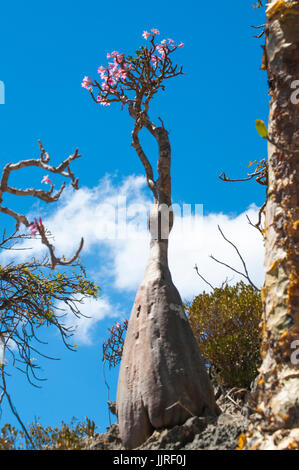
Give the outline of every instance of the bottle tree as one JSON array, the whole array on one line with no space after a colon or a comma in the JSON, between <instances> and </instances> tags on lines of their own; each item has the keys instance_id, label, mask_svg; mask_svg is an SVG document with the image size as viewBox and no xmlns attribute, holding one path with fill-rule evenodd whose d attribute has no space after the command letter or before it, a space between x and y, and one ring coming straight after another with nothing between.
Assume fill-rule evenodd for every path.
<instances>
[{"instance_id":1,"label":"bottle tree","mask_svg":"<svg viewBox=\"0 0 299 470\"><path fill-rule=\"evenodd\" d=\"M268 139L268 185L264 232L266 253L265 258L266 276L262 294L264 304L262 356L263 360L257 384L257 409L263 417L263 428L254 427L249 431L248 448L299 448L299 380L298 359L299 337L299 238L298 234L299 222L299 64L299 1L272 0L267 2L266 12L264 64L262 68L267 69L269 86L270 104L269 128L264 137Z\"/></svg>"},{"instance_id":2,"label":"bottle tree","mask_svg":"<svg viewBox=\"0 0 299 470\"><path fill-rule=\"evenodd\" d=\"M220 414L201 354L186 317L180 295L173 283L168 265L168 236L173 224L173 213L171 207L171 149L168 132L160 118L158 125L151 121L149 115L150 101L159 90L164 89L166 81L182 74L182 68L174 64L172 59L174 52L184 46L170 39L157 42L158 30L142 33L147 45L140 48L134 57L115 51L106 55L111 60L108 65L99 67L100 80L94 80L85 76L81 85L88 90L96 103L107 106L116 101L127 109L134 122L132 134L132 145L144 167L147 184L153 195L154 200L149 219L149 228L151 236L149 258L143 279L137 293L129 321L120 368L117 395L117 412L120 434L126 448L135 448L146 440L155 429L180 424L192 416ZM152 165L139 140L139 134L142 129L147 130L158 144L157 178L155 179Z\"/></svg>"}]
</instances>

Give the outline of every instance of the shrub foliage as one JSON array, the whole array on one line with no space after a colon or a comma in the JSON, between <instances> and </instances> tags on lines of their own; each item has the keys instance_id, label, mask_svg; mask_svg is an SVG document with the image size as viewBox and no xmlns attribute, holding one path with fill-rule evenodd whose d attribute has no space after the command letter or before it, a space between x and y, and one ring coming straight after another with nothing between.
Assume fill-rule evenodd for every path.
<instances>
[{"instance_id":1,"label":"shrub foliage","mask_svg":"<svg viewBox=\"0 0 299 470\"><path fill-rule=\"evenodd\" d=\"M87 418L78 422L74 417L69 425L63 422L60 427L42 426L39 422L31 423L26 430L31 439L29 440L23 431L18 430L9 424L5 424L0 431L0 450L41 450L45 449L58 450L81 450L88 444L88 440L93 438L97 434L95 431L95 423Z\"/></svg>"},{"instance_id":2,"label":"shrub foliage","mask_svg":"<svg viewBox=\"0 0 299 470\"><path fill-rule=\"evenodd\" d=\"M249 285L240 282L233 286L226 285L221 288L215 288L212 293L203 293L197 296L187 310L189 321L202 353L210 368L211 375L219 383L224 386L248 388L256 376L260 360L260 334L259 327L262 311L262 304L260 292Z\"/></svg>"}]
</instances>

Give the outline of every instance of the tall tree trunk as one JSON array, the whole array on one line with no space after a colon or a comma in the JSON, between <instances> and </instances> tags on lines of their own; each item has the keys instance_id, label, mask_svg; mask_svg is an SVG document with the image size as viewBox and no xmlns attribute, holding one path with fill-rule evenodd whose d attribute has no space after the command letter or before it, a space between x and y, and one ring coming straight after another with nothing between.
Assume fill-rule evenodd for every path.
<instances>
[{"instance_id":1,"label":"tall tree trunk","mask_svg":"<svg viewBox=\"0 0 299 470\"><path fill-rule=\"evenodd\" d=\"M264 418L263 432L253 428L249 433L249 447L267 449L299 448L299 369L294 353L299 344L299 308L299 183L299 105L294 98L294 81L299 79L299 1L272 1L267 4L266 35L266 45L265 50L271 100L270 106L269 131L270 140L268 149L269 161L269 183L266 210L265 227L265 245L266 251L265 260L266 276L262 294L264 305L262 361L257 389L258 410Z\"/></svg>"},{"instance_id":2,"label":"tall tree trunk","mask_svg":"<svg viewBox=\"0 0 299 470\"><path fill-rule=\"evenodd\" d=\"M172 281L168 265L168 230L172 228L173 214L170 210L168 222L167 214L171 201L170 160L171 156L168 134L164 127L157 127L147 120L144 125L157 140L159 148L158 170L159 178L155 183L150 164L141 148L138 137L141 126L133 131L133 145L145 168L148 184L154 195L154 204L150 217L151 242L149 259L142 282L138 290L130 318L121 363L117 394L117 411L120 434L125 447L129 449L136 448L150 436L154 429L174 426L182 423L191 416L212 415L219 414L214 395L199 349L185 314L180 296Z\"/></svg>"}]
</instances>

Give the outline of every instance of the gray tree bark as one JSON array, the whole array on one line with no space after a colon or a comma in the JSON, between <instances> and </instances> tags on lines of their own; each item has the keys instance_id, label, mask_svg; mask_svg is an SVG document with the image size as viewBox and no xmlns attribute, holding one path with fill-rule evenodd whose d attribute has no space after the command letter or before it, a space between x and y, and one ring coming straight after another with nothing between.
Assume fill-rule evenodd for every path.
<instances>
[{"instance_id":1,"label":"gray tree bark","mask_svg":"<svg viewBox=\"0 0 299 470\"><path fill-rule=\"evenodd\" d=\"M276 449L299 448L299 370L293 348L299 345L299 201L299 103L295 95L294 82L299 79L299 1L281 1L273 0L267 3L266 20L266 44L265 51L271 99L269 121L269 132L270 140L268 148L269 166L269 179L265 223L265 262L266 276L262 294L264 305L262 357L263 361L260 371L257 390L257 408L264 418L263 430L251 429L249 433L249 447L261 449Z\"/></svg>"},{"instance_id":2,"label":"gray tree bark","mask_svg":"<svg viewBox=\"0 0 299 470\"><path fill-rule=\"evenodd\" d=\"M174 426L185 422L190 416L217 415L220 411L216 404L212 387L196 341L184 311L181 298L172 280L168 265L168 235L173 223L173 214L170 209L168 221L168 210L171 206L171 179L170 175L171 153L168 133L164 126L157 127L146 119L144 125L157 141L159 147L158 170L158 180L154 181L152 168L141 147L138 137L138 133L142 126L135 126L132 144L139 156L145 168L148 184L154 194L154 204L151 212L149 225L151 234L150 253L143 280L138 290L129 321L120 369L117 396L117 411L120 435L126 448L131 449L138 447L150 436L155 429Z\"/></svg>"}]
</instances>

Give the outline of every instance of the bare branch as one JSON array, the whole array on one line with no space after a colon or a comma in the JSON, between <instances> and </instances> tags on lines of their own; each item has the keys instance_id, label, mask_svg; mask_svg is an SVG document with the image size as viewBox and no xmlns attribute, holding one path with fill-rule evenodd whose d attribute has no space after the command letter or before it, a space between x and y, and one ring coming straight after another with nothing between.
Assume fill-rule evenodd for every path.
<instances>
[{"instance_id":1,"label":"bare branch","mask_svg":"<svg viewBox=\"0 0 299 470\"><path fill-rule=\"evenodd\" d=\"M235 244L225 237L219 225L218 224L218 229L220 232L225 241L227 241L234 248L238 255L242 263L245 273L243 273L234 268L227 264L217 259L212 255L210 255L211 258L218 263L223 265L227 267L233 271L247 279L250 284L257 290L259 290L251 280L249 276L245 261L244 260L238 249Z\"/></svg>"},{"instance_id":2,"label":"bare branch","mask_svg":"<svg viewBox=\"0 0 299 470\"><path fill-rule=\"evenodd\" d=\"M200 274L198 268L196 264L194 267L194 268L196 271L196 272L201 279L208 285L213 289L211 290L215 290L215 288Z\"/></svg>"},{"instance_id":3,"label":"bare branch","mask_svg":"<svg viewBox=\"0 0 299 470\"><path fill-rule=\"evenodd\" d=\"M261 232L262 236L264 236L263 231L261 227L261 222L262 216L264 212L267 202L266 200L263 205L260 207L258 215L258 222L255 224L253 224L247 214L246 216L248 220L250 225L259 230L260 234Z\"/></svg>"},{"instance_id":4,"label":"bare branch","mask_svg":"<svg viewBox=\"0 0 299 470\"><path fill-rule=\"evenodd\" d=\"M41 153L38 159L21 160L16 163L9 163L4 168L0 182L0 212L13 217L16 221L16 230L19 230L21 224L23 224L28 228L34 225L36 230L40 232L42 243L49 248L53 269L58 264L71 264L79 254L83 246L83 238L74 257L68 261L64 261L54 255L54 248L48 240L42 223L30 222L24 214L20 214L11 209L2 205L3 195L7 193L19 196L30 196L35 197L48 203L56 202L60 197L65 187L65 182L63 182L59 190L53 195L54 185L49 179L51 186L49 191L31 188L22 189L13 187L9 185L9 179L11 172L20 170L24 168L34 167L38 167L49 172L60 175L67 178L70 178L72 186L76 191L78 188L78 180L70 168L70 164L81 156L76 148L75 152L63 161L57 166L53 166L49 165L50 157L40 141L38 141Z\"/></svg>"},{"instance_id":5,"label":"bare branch","mask_svg":"<svg viewBox=\"0 0 299 470\"><path fill-rule=\"evenodd\" d=\"M249 174L249 172L247 177L243 178L236 179L232 179L226 176L226 175L223 171L219 176L219 177L222 181L227 182L240 182L252 180L254 178L256 178L256 182L262 185L267 186L268 182L268 163L266 159L263 159L258 162L256 161L250 163L249 166L254 162L257 166L254 172Z\"/></svg>"},{"instance_id":6,"label":"bare branch","mask_svg":"<svg viewBox=\"0 0 299 470\"><path fill-rule=\"evenodd\" d=\"M26 437L29 441L31 444L33 449L35 449L34 443L33 442L30 436L17 411L13 404L10 396L7 390L5 375L4 367L0 365L1 373L2 385L0 385L0 387L2 391L0 398L0 405L4 397L6 397L8 401L11 410L14 415L21 426Z\"/></svg>"}]
</instances>

